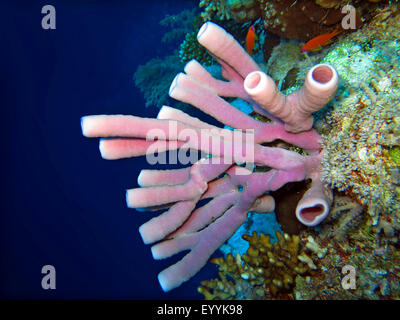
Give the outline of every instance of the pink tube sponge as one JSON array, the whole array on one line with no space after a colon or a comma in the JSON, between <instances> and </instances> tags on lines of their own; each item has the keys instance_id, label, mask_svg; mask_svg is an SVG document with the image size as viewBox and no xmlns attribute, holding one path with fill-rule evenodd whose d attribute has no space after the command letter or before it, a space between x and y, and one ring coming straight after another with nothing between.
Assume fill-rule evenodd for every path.
<instances>
[{"instance_id":1,"label":"pink tube sponge","mask_svg":"<svg viewBox=\"0 0 400 320\"><path fill-rule=\"evenodd\" d=\"M307 226L315 226L319 224L326 218L329 213L333 198L332 190L327 188L323 186L320 180L315 180L311 185L310 189L308 189L299 202L296 208L296 216L298 220L302 223Z\"/></svg>"},{"instance_id":2,"label":"pink tube sponge","mask_svg":"<svg viewBox=\"0 0 400 320\"><path fill-rule=\"evenodd\" d=\"M199 43L207 49L215 56L219 59L225 62L229 62L229 66L237 72L240 76L245 77L251 72L256 70L260 70L259 66L254 61L251 57L236 41L233 37L222 28L214 23L210 22L205 22L199 30L197 37Z\"/></svg>"},{"instance_id":3,"label":"pink tube sponge","mask_svg":"<svg viewBox=\"0 0 400 320\"><path fill-rule=\"evenodd\" d=\"M273 79L261 71L254 71L247 75L244 82L244 87L246 91L252 98L256 102L267 111L281 120L285 123L285 129L290 132L298 132L311 130L313 122L312 113L322 108L335 95L339 82L339 77L336 70L330 64L318 64L308 71L303 88L293 93L286 97L279 91Z\"/></svg>"},{"instance_id":4,"label":"pink tube sponge","mask_svg":"<svg viewBox=\"0 0 400 320\"><path fill-rule=\"evenodd\" d=\"M278 91L273 80L264 73L235 39L222 28L211 22L206 22L198 33L198 41L208 49L222 67L222 75L227 81L215 79L196 61L189 62L182 73L175 77L169 92L171 97L194 106L221 122L223 126L210 125L181 111L164 105L155 119L121 115L99 115L83 117L81 121L82 133L88 137L108 138L99 140L102 158L115 159L146 155L149 165L154 165L154 154L166 151L170 153L184 151L188 149L204 153L201 159L195 158L186 168L165 170L142 170L138 179L139 188L127 189L126 200L128 207L142 211L167 210L140 226L139 231L144 243L152 245L151 249L154 259L163 259L183 251L189 251L183 258L160 273L158 279L163 291L172 290L188 280L204 266L212 254L245 222L249 211L264 212L274 211L275 201L269 193L280 188L289 182L311 179L313 183L298 204L295 215L306 226L313 226L321 222L328 214L333 192L324 186L320 179L320 166L323 153L320 136L312 128L312 113L320 109L334 94L338 84L338 75L331 66L323 64L315 66L308 72L303 89L287 97ZM260 121L234 107L222 97L239 97L249 102L253 108L269 118L271 122ZM301 154L288 149L289 144L303 149ZM180 157L180 164L187 164L186 158ZM223 128L227 125L235 130Z\"/></svg>"}]
</instances>

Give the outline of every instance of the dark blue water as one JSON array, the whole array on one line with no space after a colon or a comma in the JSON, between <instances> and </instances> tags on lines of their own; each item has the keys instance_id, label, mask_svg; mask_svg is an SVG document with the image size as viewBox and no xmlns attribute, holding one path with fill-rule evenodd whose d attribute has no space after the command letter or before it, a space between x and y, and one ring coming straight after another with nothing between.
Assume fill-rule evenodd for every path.
<instances>
[{"instance_id":1,"label":"dark blue water","mask_svg":"<svg viewBox=\"0 0 400 320\"><path fill-rule=\"evenodd\" d=\"M196 0L94 1L7 1L0 4L1 66L1 133L2 137L0 175L1 190L0 213L0 298L53 298L177 299L203 298L196 290L200 282L215 275L215 266L209 265L187 283L167 294L160 289L156 275L178 259L173 258L163 261L153 261L149 247L143 244L137 228L153 215L127 208L125 202L125 189L137 187L136 179L142 167L148 167L144 158L109 161L101 159L98 150L98 140L85 138L81 135L80 116L92 114L132 114L154 118L158 108L144 108L143 96L134 85L133 75L137 67L154 57L165 55L170 48L159 40L167 30L158 23L167 13L175 14L186 8L192 8L198 4ZM51 3L56 9L56 30L42 30L41 25L41 7ZM45 265L53 265L56 269L56 290L43 290L41 268Z\"/></svg>"}]
</instances>

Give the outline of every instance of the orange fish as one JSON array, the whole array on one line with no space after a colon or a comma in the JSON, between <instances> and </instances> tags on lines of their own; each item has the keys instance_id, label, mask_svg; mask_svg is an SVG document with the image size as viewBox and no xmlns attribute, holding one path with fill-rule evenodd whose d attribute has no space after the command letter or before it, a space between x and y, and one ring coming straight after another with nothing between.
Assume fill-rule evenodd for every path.
<instances>
[{"instance_id":1,"label":"orange fish","mask_svg":"<svg viewBox=\"0 0 400 320\"><path fill-rule=\"evenodd\" d=\"M252 55L255 44L255 40L258 40L258 38L255 32L254 24L253 26L252 24L248 30L246 37L246 47L249 54Z\"/></svg>"},{"instance_id":2,"label":"orange fish","mask_svg":"<svg viewBox=\"0 0 400 320\"><path fill-rule=\"evenodd\" d=\"M300 51L302 52L306 51L307 52L320 50L323 46L328 44L332 42L331 39L343 31L343 30L338 29L332 32L326 33L325 33L314 38L310 40L304 45L302 47Z\"/></svg>"}]
</instances>

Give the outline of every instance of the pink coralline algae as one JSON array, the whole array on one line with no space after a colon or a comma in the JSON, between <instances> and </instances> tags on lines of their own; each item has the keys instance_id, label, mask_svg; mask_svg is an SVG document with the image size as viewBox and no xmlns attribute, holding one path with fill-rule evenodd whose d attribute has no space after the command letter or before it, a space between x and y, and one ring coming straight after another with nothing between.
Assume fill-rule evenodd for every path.
<instances>
[{"instance_id":1,"label":"pink coralline algae","mask_svg":"<svg viewBox=\"0 0 400 320\"><path fill-rule=\"evenodd\" d=\"M208 155L194 162L191 167L168 170L142 170L138 178L139 188L127 190L126 198L128 207L151 210L168 209L138 228L145 244L157 243L150 248L154 259L163 259L185 250L191 250L181 260L161 272L158 277L161 286L165 292L176 288L196 274L207 262L210 256L246 221L248 211L269 212L274 210L274 199L267 193L278 189L289 182L311 179L311 186L297 205L296 216L306 226L316 226L328 215L332 200L332 191L324 186L320 179L320 167L323 154L320 137L312 128L312 113L323 107L335 93L339 82L338 74L332 66L325 64L316 65L307 74L303 88L286 97L278 90L273 80L265 74L233 37L215 23L207 22L200 29L196 39L212 54L222 67L222 76L229 81L216 80L196 61L192 60L186 66L184 72L177 75L170 88L170 96L183 102L189 103L233 129L226 129L211 125L171 107L163 106L156 119L135 117L130 115L96 115L83 117L81 121L83 135L87 137L110 138L100 140L100 152L104 159L117 159L144 155L148 157L166 151L179 153L183 150L197 150ZM259 121L237 109L221 97L237 97L248 101L256 112L270 118L270 122ZM305 155L279 147L271 147L266 144L279 140L303 149ZM203 207L196 206L202 199L210 199ZM257 170L257 167L268 167L270 170Z\"/></svg>"}]
</instances>

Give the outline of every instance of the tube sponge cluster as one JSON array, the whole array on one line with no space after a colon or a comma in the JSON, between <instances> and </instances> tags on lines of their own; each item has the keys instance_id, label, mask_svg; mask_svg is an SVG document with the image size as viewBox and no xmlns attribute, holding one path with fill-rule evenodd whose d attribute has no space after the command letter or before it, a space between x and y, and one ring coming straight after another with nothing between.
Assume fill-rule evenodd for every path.
<instances>
[{"instance_id":1,"label":"tube sponge cluster","mask_svg":"<svg viewBox=\"0 0 400 320\"><path fill-rule=\"evenodd\" d=\"M208 156L195 160L191 167L169 170L142 170L138 179L140 187L127 190L126 199L128 207L148 210L167 209L164 213L151 219L138 229L145 244L153 244L151 249L154 259L164 259L185 250L190 250L180 261L159 273L158 279L164 291L172 290L188 280L206 264L210 256L246 221L248 212L272 212L276 202L268 192L277 190L289 182L311 180L310 188L298 202L296 217L306 226L315 226L328 216L332 199L332 191L321 183L321 162L323 155L321 138L312 128L312 113L321 108L335 93L338 83L337 71L329 64L319 64L310 70L303 88L286 97L281 94L270 77L266 75L234 38L218 25L207 21L200 29L197 36L199 43L210 51L222 68L222 75L227 81L215 79L199 62L192 60L184 68L185 73L179 73L172 82L169 93L172 98L192 105L234 130L230 130L208 124L179 110L166 106L161 109L156 119L124 115L96 115L83 117L81 121L84 136L106 138L100 140L100 152L104 159L119 159L144 155L153 156L162 152L190 149L200 151ZM254 108L271 122L260 121L235 108L222 97L242 98ZM273 144L279 140L303 149L303 155ZM293 282L292 278L285 276L273 285L278 287ZM198 202L206 198L209 202L198 208ZM253 170L258 167L269 168L263 171Z\"/></svg>"}]
</instances>

